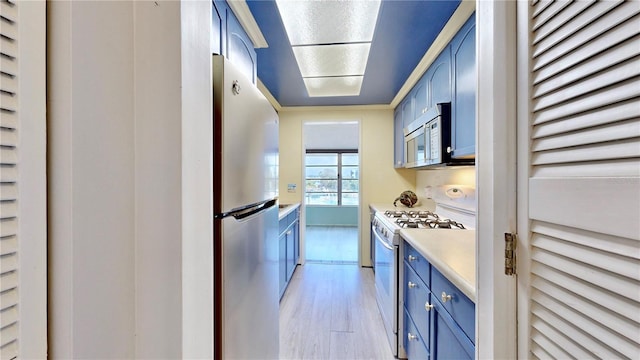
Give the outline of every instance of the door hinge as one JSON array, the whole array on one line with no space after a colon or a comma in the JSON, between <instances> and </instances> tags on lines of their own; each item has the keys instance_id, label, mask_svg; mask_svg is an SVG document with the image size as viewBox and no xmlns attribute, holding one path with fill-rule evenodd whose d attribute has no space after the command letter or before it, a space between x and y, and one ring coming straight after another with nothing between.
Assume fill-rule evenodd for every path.
<instances>
[{"instance_id":1,"label":"door hinge","mask_svg":"<svg viewBox=\"0 0 640 360\"><path fill-rule=\"evenodd\" d=\"M513 233L505 233L505 274L511 276L515 275L516 271L516 267L515 250L516 244L517 234Z\"/></svg>"}]
</instances>

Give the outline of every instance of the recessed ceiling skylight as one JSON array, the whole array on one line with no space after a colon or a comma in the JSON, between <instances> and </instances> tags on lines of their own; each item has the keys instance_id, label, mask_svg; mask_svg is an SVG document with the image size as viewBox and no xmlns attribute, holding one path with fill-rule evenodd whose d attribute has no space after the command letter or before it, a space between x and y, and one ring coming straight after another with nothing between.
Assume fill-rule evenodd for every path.
<instances>
[{"instance_id":1,"label":"recessed ceiling skylight","mask_svg":"<svg viewBox=\"0 0 640 360\"><path fill-rule=\"evenodd\" d=\"M312 1L290 0L276 0L277 5L287 33L292 46L314 44L328 44L358 42L368 42L372 40L381 1Z\"/></svg>"},{"instance_id":2,"label":"recessed ceiling skylight","mask_svg":"<svg viewBox=\"0 0 640 360\"><path fill-rule=\"evenodd\" d=\"M293 51L303 77L335 76L354 75L364 75L370 48L370 43L356 43L352 44L329 45L317 46L297 46L293 47Z\"/></svg>"},{"instance_id":3,"label":"recessed ceiling skylight","mask_svg":"<svg viewBox=\"0 0 640 360\"><path fill-rule=\"evenodd\" d=\"M361 87L363 79L363 76L347 76L343 77L329 77L307 78L303 78L306 87L310 97L344 96L356 96L360 94Z\"/></svg>"},{"instance_id":4,"label":"recessed ceiling skylight","mask_svg":"<svg viewBox=\"0 0 640 360\"><path fill-rule=\"evenodd\" d=\"M277 6L308 92L309 96L355 96L359 95L372 41L381 2L377 0L357 1L326 1L276 0Z\"/></svg>"}]
</instances>

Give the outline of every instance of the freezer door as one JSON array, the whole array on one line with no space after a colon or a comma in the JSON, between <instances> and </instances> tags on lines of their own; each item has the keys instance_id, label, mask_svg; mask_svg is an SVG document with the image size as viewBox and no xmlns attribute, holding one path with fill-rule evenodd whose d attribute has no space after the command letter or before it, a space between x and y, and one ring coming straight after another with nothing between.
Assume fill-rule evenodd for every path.
<instances>
[{"instance_id":1,"label":"freezer door","mask_svg":"<svg viewBox=\"0 0 640 360\"><path fill-rule=\"evenodd\" d=\"M223 284L223 292L216 291L216 299L217 313L221 321L216 323L216 333L225 335L216 342L221 348L221 359L279 359L279 287L278 207L273 202L269 208L240 219L230 216L215 220L216 235L213 241L219 241L221 235L222 256L215 259L222 268L222 277L216 279Z\"/></svg>"},{"instance_id":2,"label":"freezer door","mask_svg":"<svg viewBox=\"0 0 640 360\"><path fill-rule=\"evenodd\" d=\"M214 192L214 214L235 209L244 205L257 203L263 200L278 197L278 115L268 101L252 83L229 62L221 56L213 56L214 137L214 160L213 164Z\"/></svg>"}]
</instances>

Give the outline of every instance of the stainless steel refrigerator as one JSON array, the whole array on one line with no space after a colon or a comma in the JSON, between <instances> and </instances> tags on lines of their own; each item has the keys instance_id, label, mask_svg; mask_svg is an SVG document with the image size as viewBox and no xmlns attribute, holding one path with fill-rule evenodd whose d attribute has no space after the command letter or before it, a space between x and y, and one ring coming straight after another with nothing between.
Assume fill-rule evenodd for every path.
<instances>
[{"instance_id":1,"label":"stainless steel refrigerator","mask_svg":"<svg viewBox=\"0 0 640 360\"><path fill-rule=\"evenodd\" d=\"M255 86L223 56L213 55L213 191L214 237L214 354L216 359L277 359L279 355L279 302L278 283L279 279L278 214L278 116L271 105Z\"/></svg>"}]
</instances>

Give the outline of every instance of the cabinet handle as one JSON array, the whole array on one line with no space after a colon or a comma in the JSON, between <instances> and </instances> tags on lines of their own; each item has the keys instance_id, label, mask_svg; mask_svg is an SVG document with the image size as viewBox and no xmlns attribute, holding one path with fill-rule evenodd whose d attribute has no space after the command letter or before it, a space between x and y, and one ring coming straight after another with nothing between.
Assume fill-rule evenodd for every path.
<instances>
[{"instance_id":1,"label":"cabinet handle","mask_svg":"<svg viewBox=\"0 0 640 360\"><path fill-rule=\"evenodd\" d=\"M416 340L418 339L417 335L414 335L410 333L408 333L407 337L409 341Z\"/></svg>"},{"instance_id":2,"label":"cabinet handle","mask_svg":"<svg viewBox=\"0 0 640 360\"><path fill-rule=\"evenodd\" d=\"M448 154L452 153L453 150L451 146L450 146L448 147L447 147L446 151L448 152L446 153L450 153Z\"/></svg>"},{"instance_id":3,"label":"cabinet handle","mask_svg":"<svg viewBox=\"0 0 640 360\"><path fill-rule=\"evenodd\" d=\"M408 257L408 261L416 261L417 259L417 257L412 255L409 255Z\"/></svg>"},{"instance_id":4,"label":"cabinet handle","mask_svg":"<svg viewBox=\"0 0 640 360\"><path fill-rule=\"evenodd\" d=\"M424 306L426 311L429 311L433 309L434 305L432 305L427 302L426 301Z\"/></svg>"},{"instance_id":5,"label":"cabinet handle","mask_svg":"<svg viewBox=\"0 0 640 360\"><path fill-rule=\"evenodd\" d=\"M445 303L448 301L452 300L452 295L448 294L445 293L447 292L442 292L441 297L442 302Z\"/></svg>"},{"instance_id":6,"label":"cabinet handle","mask_svg":"<svg viewBox=\"0 0 640 360\"><path fill-rule=\"evenodd\" d=\"M409 287L407 288L414 288L418 285L415 283L411 283L413 282L409 281L407 286Z\"/></svg>"}]
</instances>

